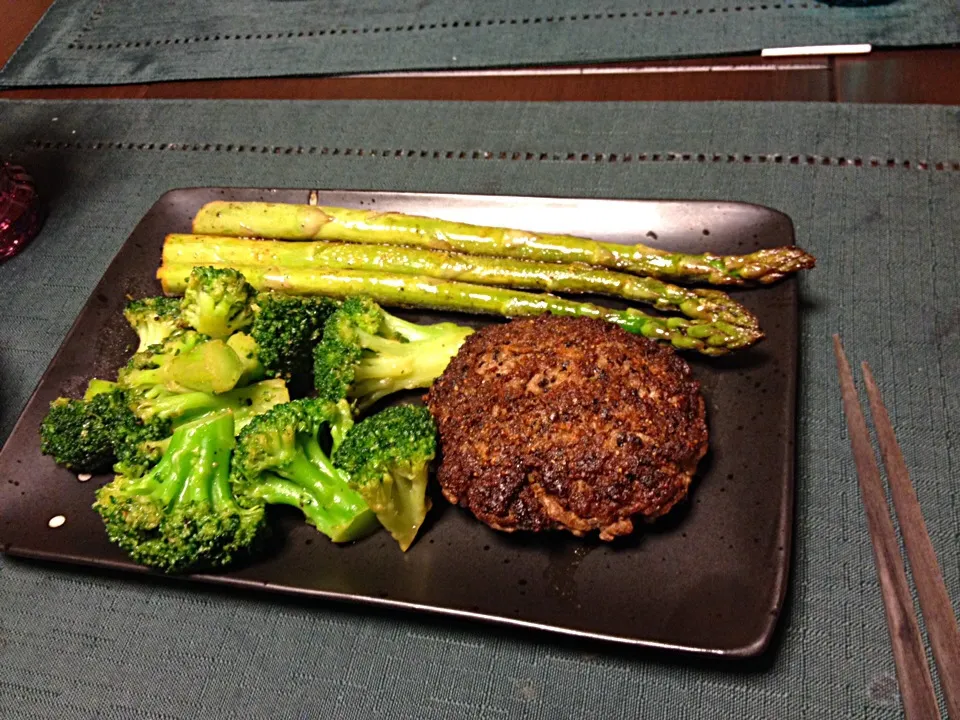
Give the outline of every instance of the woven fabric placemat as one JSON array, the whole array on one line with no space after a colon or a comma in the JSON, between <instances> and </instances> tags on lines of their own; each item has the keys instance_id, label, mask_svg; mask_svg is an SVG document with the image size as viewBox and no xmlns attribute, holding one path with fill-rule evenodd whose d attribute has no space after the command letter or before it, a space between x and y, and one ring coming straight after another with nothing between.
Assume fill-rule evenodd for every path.
<instances>
[{"instance_id":1,"label":"woven fabric placemat","mask_svg":"<svg viewBox=\"0 0 960 720\"><path fill-rule=\"evenodd\" d=\"M608 0L601 4L572 0L496 0L479 4L455 0L272 0L233 0L227 4L198 0L109 2L105 0L57 0L0 74L0 86L93 85L215 78L238 78L558 64L578 64L755 52L772 47L872 42L876 46L930 46L960 42L960 10L954 0L900 0L874 7L837 7L808 0Z\"/></svg>"},{"instance_id":2,"label":"woven fabric placemat","mask_svg":"<svg viewBox=\"0 0 960 720\"><path fill-rule=\"evenodd\" d=\"M4 438L91 289L140 216L168 189L200 185L333 188L638 198L702 198L756 202L787 212L795 222L798 243L818 256L818 268L802 276L795 563L781 635L769 656L757 663L707 662L444 620L144 580L4 558L0 562L0 717L9 718L514 718L899 718L891 651L841 409L829 335L841 331L851 359L871 362L894 420L952 596L960 599L960 507L957 496L960 353L960 108L807 104L495 104L390 102L122 102L0 102L0 150L31 168L52 209L43 232L25 252L0 267L0 436Z\"/></svg>"}]
</instances>

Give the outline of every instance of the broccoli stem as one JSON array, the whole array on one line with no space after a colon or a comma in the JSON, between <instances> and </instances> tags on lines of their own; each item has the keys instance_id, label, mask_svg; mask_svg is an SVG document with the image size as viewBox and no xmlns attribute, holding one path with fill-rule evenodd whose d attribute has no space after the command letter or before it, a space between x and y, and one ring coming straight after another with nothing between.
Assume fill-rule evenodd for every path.
<instances>
[{"instance_id":1,"label":"broccoli stem","mask_svg":"<svg viewBox=\"0 0 960 720\"><path fill-rule=\"evenodd\" d=\"M228 482L230 458L234 443L233 432L233 423L216 421L208 424L199 441L190 451L191 465L175 504L194 503L202 503L213 505L214 498L213 487L215 482ZM192 427L188 432L192 433L196 431Z\"/></svg>"},{"instance_id":2,"label":"broccoli stem","mask_svg":"<svg viewBox=\"0 0 960 720\"><path fill-rule=\"evenodd\" d=\"M335 542L349 542L364 537L375 529L377 524L376 517L358 493L351 489L340 473L326 460L325 465L328 470L319 467L305 455L298 455L292 462L273 471L280 477L265 479L254 486L250 492L253 497L267 504L283 504L299 508L303 513L307 521Z\"/></svg>"},{"instance_id":3,"label":"broccoli stem","mask_svg":"<svg viewBox=\"0 0 960 720\"><path fill-rule=\"evenodd\" d=\"M361 410L389 394L399 391L428 387L446 368L453 353L432 354L424 347L422 356L412 354L400 356L376 356L362 359L355 369L354 382L349 392L350 398L364 398L359 407Z\"/></svg>"},{"instance_id":4,"label":"broccoli stem","mask_svg":"<svg viewBox=\"0 0 960 720\"><path fill-rule=\"evenodd\" d=\"M275 477L263 480L249 490L249 496L268 505L288 505L299 509L308 522L334 542L351 542L367 536L377 528L377 518L360 497L360 508L350 496L355 492L345 485L343 489L333 490L324 489L320 498L315 493L316 479L310 480L303 477L293 478L284 473L282 477Z\"/></svg>"},{"instance_id":5,"label":"broccoli stem","mask_svg":"<svg viewBox=\"0 0 960 720\"><path fill-rule=\"evenodd\" d=\"M289 395L283 380L267 380L242 388L238 388L222 394L216 395L203 392L171 393L152 397L149 393L143 398L135 402L134 412L145 421L154 418L170 419L176 422L192 420L207 413L222 410L230 410L234 411L236 430L241 429L255 415L264 412L275 405L289 401Z\"/></svg>"},{"instance_id":6,"label":"broccoli stem","mask_svg":"<svg viewBox=\"0 0 960 720\"><path fill-rule=\"evenodd\" d=\"M301 487L290 481L276 477L260 481L246 493L248 497L268 505L280 504L295 507L302 510L313 502L311 497Z\"/></svg>"},{"instance_id":7,"label":"broccoli stem","mask_svg":"<svg viewBox=\"0 0 960 720\"><path fill-rule=\"evenodd\" d=\"M122 379L124 385L129 388L141 388L161 386L166 387L168 378L166 367L162 366L157 368L148 368L133 370L126 373Z\"/></svg>"},{"instance_id":8,"label":"broccoli stem","mask_svg":"<svg viewBox=\"0 0 960 720\"><path fill-rule=\"evenodd\" d=\"M175 441L172 440L168 450L154 468L146 475L130 487L126 494L132 496L152 497L161 508L170 508L183 491L184 486L194 459L194 453L191 441L192 435L191 429L186 429L175 434Z\"/></svg>"},{"instance_id":9,"label":"broccoli stem","mask_svg":"<svg viewBox=\"0 0 960 720\"><path fill-rule=\"evenodd\" d=\"M423 325L407 321L393 314L382 312L382 323L392 336L399 336L410 342L422 341L436 338L439 329L450 326L459 330L463 329L451 323L443 323L432 325Z\"/></svg>"},{"instance_id":10,"label":"broccoli stem","mask_svg":"<svg viewBox=\"0 0 960 720\"><path fill-rule=\"evenodd\" d=\"M312 435L308 435L302 442L302 448L307 459L317 468L334 482L342 479L345 485L347 482L340 477L339 472L328 457L321 447L316 437Z\"/></svg>"},{"instance_id":11,"label":"broccoli stem","mask_svg":"<svg viewBox=\"0 0 960 720\"><path fill-rule=\"evenodd\" d=\"M351 430L354 424L352 409L347 401L343 399L336 404L337 414L336 419L330 425L330 430L332 442L331 454L336 451L345 438L347 433Z\"/></svg>"},{"instance_id":12,"label":"broccoli stem","mask_svg":"<svg viewBox=\"0 0 960 720\"><path fill-rule=\"evenodd\" d=\"M361 346L375 354L361 359L354 372L354 382L349 392L350 398L363 398L359 405L361 410L389 394L399 391L427 387L442 373L463 342L465 336L461 327L456 329L460 332L435 337L436 333L424 332L424 328L404 321L384 313L388 326L403 326L401 335L411 341L402 343L357 330Z\"/></svg>"},{"instance_id":13,"label":"broccoli stem","mask_svg":"<svg viewBox=\"0 0 960 720\"><path fill-rule=\"evenodd\" d=\"M215 459L217 464L213 482L210 491L211 500L214 508L232 508L239 509L240 507L235 498L230 481L230 464L231 452L225 452L223 457Z\"/></svg>"},{"instance_id":14,"label":"broccoli stem","mask_svg":"<svg viewBox=\"0 0 960 720\"><path fill-rule=\"evenodd\" d=\"M384 473L383 487L386 491L382 500L375 498L375 493L368 493L367 499L383 525L398 543L402 551L406 551L413 542L426 514L432 505L425 489L428 481L428 468L425 464L410 472L405 472L395 467L392 474Z\"/></svg>"},{"instance_id":15,"label":"broccoli stem","mask_svg":"<svg viewBox=\"0 0 960 720\"><path fill-rule=\"evenodd\" d=\"M210 340L172 358L162 369L170 389L183 389L211 393L221 393L229 391L237 385L244 373L245 367L235 350L221 340Z\"/></svg>"},{"instance_id":16,"label":"broccoli stem","mask_svg":"<svg viewBox=\"0 0 960 720\"><path fill-rule=\"evenodd\" d=\"M173 356L156 368L149 368L129 370L124 373L122 381L124 385L135 389L140 388L161 386L173 392L196 391L210 393L221 393L234 389L244 373L244 365L234 350L221 340L209 340Z\"/></svg>"},{"instance_id":17,"label":"broccoli stem","mask_svg":"<svg viewBox=\"0 0 960 720\"><path fill-rule=\"evenodd\" d=\"M230 406L230 398L223 396L217 396L202 392L190 392L178 394L171 394L154 399L150 404L150 416L164 418L186 418L198 414L226 408Z\"/></svg>"},{"instance_id":18,"label":"broccoli stem","mask_svg":"<svg viewBox=\"0 0 960 720\"><path fill-rule=\"evenodd\" d=\"M328 510L331 521L336 516L345 519L353 516L357 511L362 511L366 505L359 497L353 498L348 485L330 465L326 468L317 467L306 455L297 454L291 462L277 470L279 474L308 491L320 507ZM339 494L344 495L341 502L336 502Z\"/></svg>"},{"instance_id":19,"label":"broccoli stem","mask_svg":"<svg viewBox=\"0 0 960 720\"><path fill-rule=\"evenodd\" d=\"M89 382L83 398L85 400L90 400L98 395L108 393L117 390L119 385L115 382L96 378L92 378Z\"/></svg>"}]
</instances>

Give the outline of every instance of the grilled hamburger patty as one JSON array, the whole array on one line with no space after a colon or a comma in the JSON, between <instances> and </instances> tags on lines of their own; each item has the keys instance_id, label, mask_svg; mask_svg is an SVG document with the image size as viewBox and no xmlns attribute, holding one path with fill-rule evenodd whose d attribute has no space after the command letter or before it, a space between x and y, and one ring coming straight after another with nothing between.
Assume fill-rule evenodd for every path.
<instances>
[{"instance_id":1,"label":"grilled hamburger patty","mask_svg":"<svg viewBox=\"0 0 960 720\"><path fill-rule=\"evenodd\" d=\"M579 536L598 528L604 541L633 531L632 517L655 518L665 513L686 495L697 464L708 448L704 401L688 365L670 349L597 319L543 316L488 326L471 335L424 399L438 423L442 453L438 478L446 498L471 510L483 523L501 531L565 529Z\"/></svg>"}]
</instances>

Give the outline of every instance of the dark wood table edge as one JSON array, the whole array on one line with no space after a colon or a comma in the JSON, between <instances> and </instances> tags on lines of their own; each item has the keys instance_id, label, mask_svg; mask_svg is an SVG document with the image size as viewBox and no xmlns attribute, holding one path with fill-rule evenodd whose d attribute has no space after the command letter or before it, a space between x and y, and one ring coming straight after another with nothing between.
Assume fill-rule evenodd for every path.
<instances>
[{"instance_id":1,"label":"dark wood table edge","mask_svg":"<svg viewBox=\"0 0 960 720\"><path fill-rule=\"evenodd\" d=\"M51 86L0 90L0 99L369 99L496 101L792 101L960 105L960 48L936 48L921 50L883 50L861 55L766 58L754 55L575 66L532 67L323 76L198 80L103 86Z\"/></svg>"}]
</instances>

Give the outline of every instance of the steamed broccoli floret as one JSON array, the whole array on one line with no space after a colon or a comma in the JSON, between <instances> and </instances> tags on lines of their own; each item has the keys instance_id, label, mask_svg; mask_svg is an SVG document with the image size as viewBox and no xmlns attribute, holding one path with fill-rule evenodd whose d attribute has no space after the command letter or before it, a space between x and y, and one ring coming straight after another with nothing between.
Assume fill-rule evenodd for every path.
<instances>
[{"instance_id":1,"label":"steamed broccoli floret","mask_svg":"<svg viewBox=\"0 0 960 720\"><path fill-rule=\"evenodd\" d=\"M230 345L192 330L176 332L164 342L134 355L118 375L118 385L126 390L130 408L138 419L146 423L159 419L172 421L176 425L207 413L222 410L234 411L237 430L255 415L266 411L277 404L289 401L289 394L282 380L264 381L240 388L234 385L253 374L249 362L245 363ZM152 446L148 455L155 455L158 449Z\"/></svg>"},{"instance_id":2,"label":"steamed broccoli floret","mask_svg":"<svg viewBox=\"0 0 960 720\"><path fill-rule=\"evenodd\" d=\"M135 354L118 375L118 384L130 390L151 392L158 387L171 392L201 391L210 393L227 391L235 387L243 375L244 365L234 350L221 340L214 340L202 334L189 330L172 334L163 344L150 346L144 351Z\"/></svg>"},{"instance_id":3,"label":"steamed broccoli floret","mask_svg":"<svg viewBox=\"0 0 960 720\"><path fill-rule=\"evenodd\" d=\"M285 379L295 394L302 394L312 386L312 349L322 336L324 324L339 305L328 298L291 296L278 293L260 293L254 304L255 316L249 332L258 345L258 356L268 375Z\"/></svg>"},{"instance_id":4,"label":"steamed broccoli floret","mask_svg":"<svg viewBox=\"0 0 960 720\"><path fill-rule=\"evenodd\" d=\"M314 382L319 397L334 401L346 397L354 400L361 410L387 395L402 390L428 387L444 370L473 329L450 323L419 325L405 321L388 313L367 298L355 297L347 300L326 322L322 341L314 349Z\"/></svg>"},{"instance_id":5,"label":"steamed broccoli floret","mask_svg":"<svg viewBox=\"0 0 960 720\"><path fill-rule=\"evenodd\" d=\"M124 316L139 338L139 344L138 351L142 351L150 346L161 343L178 329L180 322L180 302L179 298L153 297L130 301L124 309Z\"/></svg>"},{"instance_id":6,"label":"steamed broccoli floret","mask_svg":"<svg viewBox=\"0 0 960 720\"><path fill-rule=\"evenodd\" d=\"M345 440L333 456L334 464L349 475L351 486L359 491L384 527L388 530L404 552L411 545L432 503L426 495L429 465L437 453L436 424L426 407L403 405L388 408L359 422L346 436Z\"/></svg>"},{"instance_id":7,"label":"steamed broccoli floret","mask_svg":"<svg viewBox=\"0 0 960 720\"><path fill-rule=\"evenodd\" d=\"M334 403L313 399L303 399L277 406L265 414L257 416L241 431L234 456L232 478L235 492L241 503L290 505L300 509L308 522L336 542L348 542L366 535L376 527L376 519L360 495L349 486L346 476L332 464L324 447L330 442L331 425L340 421L344 414Z\"/></svg>"},{"instance_id":8,"label":"steamed broccoli floret","mask_svg":"<svg viewBox=\"0 0 960 720\"><path fill-rule=\"evenodd\" d=\"M58 464L76 471L93 473L105 471L116 458L114 470L135 473L144 471L159 458L159 453L152 446L168 437L171 431L170 423L161 419L143 424L129 408L127 395L114 384L107 381L93 380L83 400L60 398L51 405L51 409L41 426L41 451L52 456Z\"/></svg>"},{"instance_id":9,"label":"steamed broccoli floret","mask_svg":"<svg viewBox=\"0 0 960 720\"><path fill-rule=\"evenodd\" d=\"M188 280L181 303L181 321L201 333L217 338L225 338L247 327L254 320L250 305L255 295L253 287L247 283L243 275L236 270L207 267L194 267Z\"/></svg>"},{"instance_id":10,"label":"steamed broccoli floret","mask_svg":"<svg viewBox=\"0 0 960 720\"><path fill-rule=\"evenodd\" d=\"M264 381L218 394L198 392L173 393L162 389L133 395L131 407L136 415L145 422L158 418L180 422L194 419L200 415L219 410L230 410L234 412L236 426L238 431L255 416L265 412L275 406L289 401L289 394L283 380L276 379Z\"/></svg>"},{"instance_id":11,"label":"steamed broccoli floret","mask_svg":"<svg viewBox=\"0 0 960 720\"><path fill-rule=\"evenodd\" d=\"M120 390L97 394L89 400L59 398L53 402L40 427L41 452L52 457L57 464L78 472L97 473L108 469L115 456L115 444L136 422L126 405L126 398Z\"/></svg>"},{"instance_id":12,"label":"steamed broccoli floret","mask_svg":"<svg viewBox=\"0 0 960 720\"><path fill-rule=\"evenodd\" d=\"M134 390L167 384L169 380L167 375L168 367L173 359L209 341L209 337L191 330L182 330L174 333L161 343L149 346L144 350L138 352L131 357L126 366L120 369L117 382L122 387Z\"/></svg>"},{"instance_id":13,"label":"steamed broccoli floret","mask_svg":"<svg viewBox=\"0 0 960 720\"><path fill-rule=\"evenodd\" d=\"M173 431L188 428L206 423L217 413L223 413L224 409L218 408L210 412L199 415L193 415L191 419L178 418L175 422L164 418L156 417L146 423L139 423L122 440L115 448L117 460L113 467L114 474L126 475L130 478L141 476L160 460L169 447ZM237 413L233 413L236 422Z\"/></svg>"},{"instance_id":14,"label":"steamed broccoli floret","mask_svg":"<svg viewBox=\"0 0 960 720\"><path fill-rule=\"evenodd\" d=\"M260 504L242 508L233 496L229 479L230 456L234 445L233 415L228 411L211 415L205 421L180 428L174 432L167 449L157 465L143 477L133 478L121 475L98 490L94 508L102 517L109 538L138 562L168 572L179 572L225 566L253 548L264 526L264 508Z\"/></svg>"},{"instance_id":15,"label":"steamed broccoli floret","mask_svg":"<svg viewBox=\"0 0 960 720\"><path fill-rule=\"evenodd\" d=\"M145 423L139 421L129 425L125 433L114 442L114 453L117 459L113 466L113 472L131 477L140 477L160 460L169 443L174 424L168 420L157 418Z\"/></svg>"}]
</instances>

